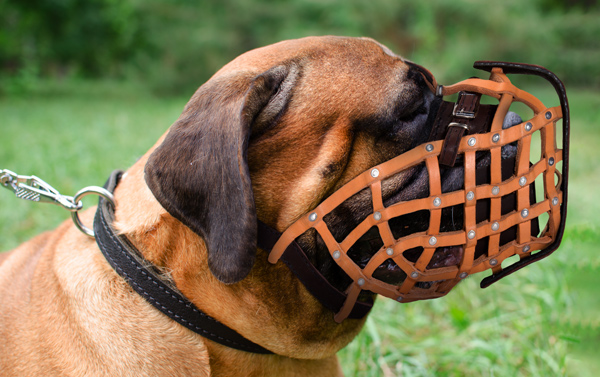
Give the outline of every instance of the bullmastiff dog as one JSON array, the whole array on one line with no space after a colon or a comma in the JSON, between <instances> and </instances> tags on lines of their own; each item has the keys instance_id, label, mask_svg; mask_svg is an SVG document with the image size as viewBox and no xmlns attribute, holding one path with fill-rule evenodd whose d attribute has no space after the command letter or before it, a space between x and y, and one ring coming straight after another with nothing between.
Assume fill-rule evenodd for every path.
<instances>
[{"instance_id":1,"label":"bullmastiff dog","mask_svg":"<svg viewBox=\"0 0 600 377\"><path fill-rule=\"evenodd\" d=\"M206 339L175 322L147 302L107 263L95 241L67 222L0 256L0 371L5 376L342 376L336 354L358 334L366 319L347 319L340 323L299 282L284 263L268 264L266 252L256 246L257 218L281 232L355 176L426 141L430 133L429 110L434 97L420 69L371 38L313 37L282 42L245 53L228 64L197 90L169 131L136 163L126 171L115 191L115 226L177 289L203 312L274 354L258 354L237 350ZM349 279L334 263L317 236L309 234L298 240L316 268L341 290ZM382 194L386 203L417 197L427 186L427 176L416 170L385 181ZM359 195L332 216L333 227L351 229L366 209L365 199ZM396 282L395 270L383 270L380 278ZM93 223L93 208L82 215L83 223ZM447 252L439 258L456 262L457 256ZM456 175L449 168L447 181Z\"/></svg>"}]
</instances>

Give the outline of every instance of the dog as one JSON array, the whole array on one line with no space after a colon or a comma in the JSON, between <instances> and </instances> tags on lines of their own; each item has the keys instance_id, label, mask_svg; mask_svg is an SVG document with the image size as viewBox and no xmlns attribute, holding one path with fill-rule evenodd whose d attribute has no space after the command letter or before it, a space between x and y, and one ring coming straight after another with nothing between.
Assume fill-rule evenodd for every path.
<instances>
[{"instance_id":1,"label":"dog","mask_svg":"<svg viewBox=\"0 0 600 377\"><path fill-rule=\"evenodd\" d=\"M226 65L196 91L179 118L149 151L125 172L114 193L116 204L114 226L199 309L274 354L260 355L229 348L198 335L165 316L134 291L107 262L95 242L66 221L54 231L41 234L8 253L0 254L0 367L3 376L342 376L336 354L360 332L366 318L334 322L332 312L320 305L283 263L268 264L266 251L256 247L257 218L281 232L357 175L426 141L432 129L427 120L434 97L421 69L372 39L327 36L286 41L249 51ZM384 203L417 198L427 189L427 175L418 166L383 182ZM313 264L341 291L350 281L332 261L318 236L312 233L298 239ZM354 227L370 199L360 194L348 201L328 220L339 234ZM392 270L381 271L382 279L396 282L401 278ZM94 208L82 213L83 223L93 223ZM448 169L445 185L453 186L457 173ZM456 260L446 252L439 259ZM409 224L418 227L419 218Z\"/></svg>"}]
</instances>

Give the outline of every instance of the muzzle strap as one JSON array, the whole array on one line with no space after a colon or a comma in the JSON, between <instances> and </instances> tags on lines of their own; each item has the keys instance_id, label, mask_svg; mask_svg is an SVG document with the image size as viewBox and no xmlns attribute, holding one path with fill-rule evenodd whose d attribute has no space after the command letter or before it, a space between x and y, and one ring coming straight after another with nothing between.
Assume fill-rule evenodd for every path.
<instances>
[{"instance_id":1,"label":"muzzle strap","mask_svg":"<svg viewBox=\"0 0 600 377\"><path fill-rule=\"evenodd\" d=\"M460 141L464 135L469 133L470 129L470 124L475 119L478 112L481 94L470 92L460 92L456 103L453 109L453 118L449 123L444 122L443 124L448 124L447 131L439 158L440 164L452 167L455 163L458 152L458 148Z\"/></svg>"},{"instance_id":2,"label":"muzzle strap","mask_svg":"<svg viewBox=\"0 0 600 377\"><path fill-rule=\"evenodd\" d=\"M290 243L282 254L281 259L292 272L312 295L325 307L335 313L339 312L347 300L347 295L336 288L324 277L310 261L299 245L295 241ZM270 253L280 237L281 233L259 220L257 237L258 247L269 253ZM355 319L360 319L367 315L373 307L373 301L367 302L362 302L358 301L354 305L348 315L348 318Z\"/></svg>"},{"instance_id":3,"label":"muzzle strap","mask_svg":"<svg viewBox=\"0 0 600 377\"><path fill-rule=\"evenodd\" d=\"M481 94L476 92L460 91L458 97L456 104L451 102L443 102L437 116L432 129L431 141L445 139L439 157L439 163L444 166L453 167L456 163L460 142L465 135L483 133L487 132L497 109L497 105L480 105Z\"/></svg>"}]
</instances>

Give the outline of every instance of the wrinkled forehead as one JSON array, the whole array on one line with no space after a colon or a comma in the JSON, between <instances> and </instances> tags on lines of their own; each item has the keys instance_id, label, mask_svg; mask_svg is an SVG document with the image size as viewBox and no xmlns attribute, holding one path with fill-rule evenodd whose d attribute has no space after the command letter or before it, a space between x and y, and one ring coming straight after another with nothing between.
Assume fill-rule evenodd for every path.
<instances>
[{"instance_id":1,"label":"wrinkled forehead","mask_svg":"<svg viewBox=\"0 0 600 377\"><path fill-rule=\"evenodd\" d=\"M298 66L301 73L294 89L294 100L288 110L306 117L308 113L322 117L341 115L351 117L387 112L392 104L409 102L412 96L419 93L413 81L409 79L409 65L385 46L371 39L365 38L331 37L310 37L297 40L286 41L252 51L241 56L224 68L224 70L247 69L255 66L259 72L266 70L276 65L292 61Z\"/></svg>"}]
</instances>

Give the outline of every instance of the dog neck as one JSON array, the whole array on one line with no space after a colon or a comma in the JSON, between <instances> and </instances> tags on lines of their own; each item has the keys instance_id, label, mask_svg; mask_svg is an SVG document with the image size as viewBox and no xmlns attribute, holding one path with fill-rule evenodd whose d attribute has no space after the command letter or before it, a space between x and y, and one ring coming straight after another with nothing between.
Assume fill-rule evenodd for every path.
<instances>
[{"instance_id":1,"label":"dog neck","mask_svg":"<svg viewBox=\"0 0 600 377\"><path fill-rule=\"evenodd\" d=\"M180 292L204 312L254 342L282 357L306 359L328 359L353 339L361 328L365 320L348 320L341 324L334 323L332 312L323 307L304 287L285 265L268 263L266 253L259 248L256 263L248 277L236 284L228 285L221 283L209 272L206 246L203 239L166 212L154 198L144 181L143 169L148 154L125 173L115 192L117 204L115 227L133 243L143 256L166 275L177 287ZM229 357L258 357L248 353L231 349L206 340L208 350Z\"/></svg>"}]
</instances>

